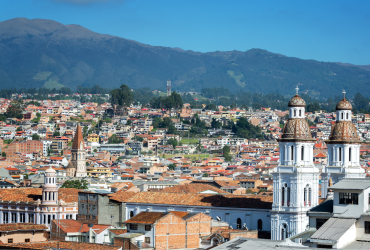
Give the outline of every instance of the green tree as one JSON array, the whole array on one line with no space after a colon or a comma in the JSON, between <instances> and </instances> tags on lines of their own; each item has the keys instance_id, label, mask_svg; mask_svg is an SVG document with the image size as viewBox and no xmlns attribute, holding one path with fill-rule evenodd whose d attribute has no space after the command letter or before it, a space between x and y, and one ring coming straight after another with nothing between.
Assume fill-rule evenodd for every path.
<instances>
[{"instance_id":1,"label":"green tree","mask_svg":"<svg viewBox=\"0 0 370 250\"><path fill-rule=\"evenodd\" d=\"M130 89L127 85L121 85L120 88L117 89L113 89L111 92L111 101L112 107L115 107L116 104L119 108L121 108L125 111L128 105L129 106L133 101L133 95Z\"/></svg>"},{"instance_id":2,"label":"green tree","mask_svg":"<svg viewBox=\"0 0 370 250\"><path fill-rule=\"evenodd\" d=\"M4 152L1 153L2 157L6 157L6 153Z\"/></svg>"},{"instance_id":3,"label":"green tree","mask_svg":"<svg viewBox=\"0 0 370 250\"><path fill-rule=\"evenodd\" d=\"M129 119L128 119L126 124L130 126L131 124L132 126L132 121Z\"/></svg>"},{"instance_id":4,"label":"green tree","mask_svg":"<svg viewBox=\"0 0 370 250\"><path fill-rule=\"evenodd\" d=\"M174 149L178 144L178 143L177 139L171 138L167 141L167 145L172 145Z\"/></svg>"},{"instance_id":5,"label":"green tree","mask_svg":"<svg viewBox=\"0 0 370 250\"><path fill-rule=\"evenodd\" d=\"M32 134L32 140L40 140L40 136L39 135L35 133L36 134Z\"/></svg>"},{"instance_id":6,"label":"green tree","mask_svg":"<svg viewBox=\"0 0 370 250\"><path fill-rule=\"evenodd\" d=\"M201 176L205 177L209 177L209 174L207 173L205 173Z\"/></svg>"},{"instance_id":7,"label":"green tree","mask_svg":"<svg viewBox=\"0 0 370 250\"><path fill-rule=\"evenodd\" d=\"M223 155L225 159L225 161L231 161L232 157L230 155L230 147L227 145L225 145L222 150L223 150Z\"/></svg>"},{"instance_id":8,"label":"green tree","mask_svg":"<svg viewBox=\"0 0 370 250\"><path fill-rule=\"evenodd\" d=\"M16 131L22 131L22 128L21 127L17 127Z\"/></svg>"},{"instance_id":9,"label":"green tree","mask_svg":"<svg viewBox=\"0 0 370 250\"><path fill-rule=\"evenodd\" d=\"M113 134L112 136L108 138L108 144L115 144L122 143L123 141L122 139L116 136L116 134Z\"/></svg>"},{"instance_id":10,"label":"green tree","mask_svg":"<svg viewBox=\"0 0 370 250\"><path fill-rule=\"evenodd\" d=\"M94 149L93 152L97 152L97 149Z\"/></svg>"},{"instance_id":11,"label":"green tree","mask_svg":"<svg viewBox=\"0 0 370 250\"><path fill-rule=\"evenodd\" d=\"M88 184L86 180L66 180L61 187L62 188L67 188L84 189L88 189Z\"/></svg>"},{"instance_id":12,"label":"green tree","mask_svg":"<svg viewBox=\"0 0 370 250\"><path fill-rule=\"evenodd\" d=\"M56 136L60 136L60 132L58 131L54 131L53 136L55 137Z\"/></svg>"},{"instance_id":13,"label":"green tree","mask_svg":"<svg viewBox=\"0 0 370 250\"><path fill-rule=\"evenodd\" d=\"M176 129L172 124L168 127L167 134L175 134L176 133Z\"/></svg>"},{"instance_id":14,"label":"green tree","mask_svg":"<svg viewBox=\"0 0 370 250\"><path fill-rule=\"evenodd\" d=\"M167 166L169 170L174 170L176 168L176 164L172 163Z\"/></svg>"},{"instance_id":15,"label":"green tree","mask_svg":"<svg viewBox=\"0 0 370 250\"><path fill-rule=\"evenodd\" d=\"M212 118L211 125L212 128L216 128L217 129L221 127L222 127L222 123L218 121L214 118Z\"/></svg>"}]
</instances>

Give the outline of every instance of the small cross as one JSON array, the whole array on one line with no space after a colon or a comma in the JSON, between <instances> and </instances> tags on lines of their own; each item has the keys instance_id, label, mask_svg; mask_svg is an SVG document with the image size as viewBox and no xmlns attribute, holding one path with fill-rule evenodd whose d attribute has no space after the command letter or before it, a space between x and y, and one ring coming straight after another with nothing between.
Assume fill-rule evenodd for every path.
<instances>
[{"instance_id":1,"label":"small cross","mask_svg":"<svg viewBox=\"0 0 370 250\"><path fill-rule=\"evenodd\" d=\"M346 91L344 89L342 93L343 93L343 99L345 99L345 97Z\"/></svg>"},{"instance_id":2,"label":"small cross","mask_svg":"<svg viewBox=\"0 0 370 250\"><path fill-rule=\"evenodd\" d=\"M296 89L296 95L298 95L298 90L299 90L298 86L294 89Z\"/></svg>"}]
</instances>

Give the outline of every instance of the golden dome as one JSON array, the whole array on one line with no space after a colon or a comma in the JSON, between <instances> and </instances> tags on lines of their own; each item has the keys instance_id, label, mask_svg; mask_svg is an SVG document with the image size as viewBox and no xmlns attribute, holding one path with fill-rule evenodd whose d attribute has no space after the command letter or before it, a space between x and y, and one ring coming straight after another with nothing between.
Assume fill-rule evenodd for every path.
<instances>
[{"instance_id":1,"label":"golden dome","mask_svg":"<svg viewBox=\"0 0 370 250\"><path fill-rule=\"evenodd\" d=\"M285 124L283 130L282 139L305 139L303 140L311 139L312 141L312 137L309 126L307 122L304 118L290 118Z\"/></svg>"},{"instance_id":2,"label":"golden dome","mask_svg":"<svg viewBox=\"0 0 370 250\"><path fill-rule=\"evenodd\" d=\"M336 105L336 110L352 110L352 106L350 102L344 98Z\"/></svg>"},{"instance_id":3,"label":"golden dome","mask_svg":"<svg viewBox=\"0 0 370 250\"><path fill-rule=\"evenodd\" d=\"M359 142L359 139L355 125L350 121L337 121L332 127L330 136L328 142L347 141L352 141Z\"/></svg>"},{"instance_id":4,"label":"golden dome","mask_svg":"<svg viewBox=\"0 0 370 250\"><path fill-rule=\"evenodd\" d=\"M305 107L306 105L305 101L297 94L289 101L288 106L291 107Z\"/></svg>"}]
</instances>

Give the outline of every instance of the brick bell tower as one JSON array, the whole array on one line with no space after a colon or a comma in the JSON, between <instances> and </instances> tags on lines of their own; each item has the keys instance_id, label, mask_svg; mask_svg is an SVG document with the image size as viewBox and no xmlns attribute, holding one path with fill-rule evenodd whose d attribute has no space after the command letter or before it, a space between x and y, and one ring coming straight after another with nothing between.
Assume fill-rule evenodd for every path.
<instances>
[{"instance_id":1,"label":"brick bell tower","mask_svg":"<svg viewBox=\"0 0 370 250\"><path fill-rule=\"evenodd\" d=\"M85 177L87 176L86 167L86 162L85 158L86 154L86 150L85 150L83 137L80 124L79 126L78 124L76 131L73 143L71 152L72 156L69 166L66 168L70 167L74 168L74 175L76 177Z\"/></svg>"}]
</instances>

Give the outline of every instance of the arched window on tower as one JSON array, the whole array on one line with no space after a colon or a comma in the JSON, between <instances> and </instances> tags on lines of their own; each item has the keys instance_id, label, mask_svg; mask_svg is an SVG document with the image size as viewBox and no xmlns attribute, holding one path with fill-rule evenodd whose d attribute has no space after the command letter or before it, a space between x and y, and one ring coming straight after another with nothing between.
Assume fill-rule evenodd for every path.
<instances>
[{"instance_id":1,"label":"arched window on tower","mask_svg":"<svg viewBox=\"0 0 370 250\"><path fill-rule=\"evenodd\" d=\"M347 112L346 114L346 118L348 121L349 117L349 114Z\"/></svg>"},{"instance_id":2,"label":"arched window on tower","mask_svg":"<svg viewBox=\"0 0 370 250\"><path fill-rule=\"evenodd\" d=\"M302 146L301 149L301 159L303 162L304 158L304 146Z\"/></svg>"},{"instance_id":3,"label":"arched window on tower","mask_svg":"<svg viewBox=\"0 0 370 250\"><path fill-rule=\"evenodd\" d=\"M294 109L294 117L296 117L296 109Z\"/></svg>"},{"instance_id":4,"label":"arched window on tower","mask_svg":"<svg viewBox=\"0 0 370 250\"><path fill-rule=\"evenodd\" d=\"M285 200L285 187L283 187L281 193L282 191L282 197L281 195L282 199L281 197L282 206L284 206Z\"/></svg>"},{"instance_id":5,"label":"arched window on tower","mask_svg":"<svg viewBox=\"0 0 370 250\"><path fill-rule=\"evenodd\" d=\"M309 187L308 190L308 205L311 206L311 202L312 194L311 187Z\"/></svg>"},{"instance_id":6,"label":"arched window on tower","mask_svg":"<svg viewBox=\"0 0 370 250\"><path fill-rule=\"evenodd\" d=\"M307 189L305 186L304 191L304 206L308 205L307 204Z\"/></svg>"},{"instance_id":7,"label":"arched window on tower","mask_svg":"<svg viewBox=\"0 0 370 250\"><path fill-rule=\"evenodd\" d=\"M349 151L349 162L351 162L351 157L352 159L351 155L352 154L351 150L352 151L350 146Z\"/></svg>"},{"instance_id":8,"label":"arched window on tower","mask_svg":"<svg viewBox=\"0 0 370 250\"><path fill-rule=\"evenodd\" d=\"M281 240L286 240L284 239L288 238L288 228L287 224L284 223L282 226L281 233Z\"/></svg>"},{"instance_id":9,"label":"arched window on tower","mask_svg":"<svg viewBox=\"0 0 370 250\"><path fill-rule=\"evenodd\" d=\"M294 148L295 147L291 146L291 159L293 162L294 158Z\"/></svg>"},{"instance_id":10,"label":"arched window on tower","mask_svg":"<svg viewBox=\"0 0 370 250\"><path fill-rule=\"evenodd\" d=\"M299 110L299 117L301 117L302 113L301 114L301 110Z\"/></svg>"},{"instance_id":11,"label":"arched window on tower","mask_svg":"<svg viewBox=\"0 0 370 250\"><path fill-rule=\"evenodd\" d=\"M339 161L342 161L342 149L343 148L339 147Z\"/></svg>"},{"instance_id":12,"label":"arched window on tower","mask_svg":"<svg viewBox=\"0 0 370 250\"><path fill-rule=\"evenodd\" d=\"M262 221L263 220L259 219L257 224L258 224L257 230L258 229L260 231L262 231L263 226Z\"/></svg>"},{"instance_id":13,"label":"arched window on tower","mask_svg":"<svg viewBox=\"0 0 370 250\"><path fill-rule=\"evenodd\" d=\"M239 218L238 218L236 223L237 225L237 229L241 229L242 223L241 219Z\"/></svg>"},{"instance_id":14,"label":"arched window on tower","mask_svg":"<svg viewBox=\"0 0 370 250\"><path fill-rule=\"evenodd\" d=\"M287 187L287 206L290 206L290 195L291 197L290 192L290 187Z\"/></svg>"},{"instance_id":15,"label":"arched window on tower","mask_svg":"<svg viewBox=\"0 0 370 250\"><path fill-rule=\"evenodd\" d=\"M343 112L341 114L341 119L343 120L344 119Z\"/></svg>"}]
</instances>

